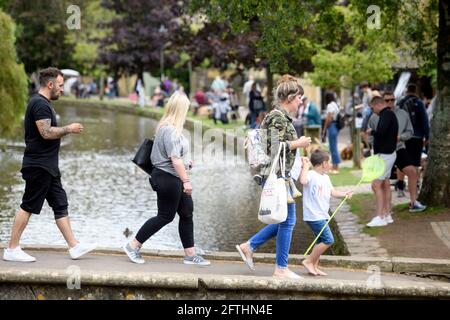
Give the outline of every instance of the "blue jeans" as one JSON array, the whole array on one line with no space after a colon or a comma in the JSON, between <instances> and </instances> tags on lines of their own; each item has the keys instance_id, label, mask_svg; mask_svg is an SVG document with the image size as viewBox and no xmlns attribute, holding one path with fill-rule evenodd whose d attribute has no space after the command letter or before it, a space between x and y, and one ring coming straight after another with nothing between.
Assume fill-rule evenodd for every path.
<instances>
[{"instance_id":1,"label":"blue jeans","mask_svg":"<svg viewBox=\"0 0 450 320\"><path fill-rule=\"evenodd\" d=\"M334 242L334 238L330 228L328 224L327 226L317 241L316 244L321 243L323 243L331 246ZM306 221L306 222L312 231L315 238L319 234L322 229L327 222L327 220L319 220L317 221Z\"/></svg>"},{"instance_id":2,"label":"blue jeans","mask_svg":"<svg viewBox=\"0 0 450 320\"><path fill-rule=\"evenodd\" d=\"M278 268L283 269L287 268L288 264L288 258L292 236L293 229L296 223L296 203L287 204L288 208L288 215L286 221L279 224L272 224L268 225L262 229L252 237L250 239L248 242L252 251L254 251L260 246L266 242L276 236L276 264Z\"/></svg>"},{"instance_id":3,"label":"blue jeans","mask_svg":"<svg viewBox=\"0 0 450 320\"><path fill-rule=\"evenodd\" d=\"M341 162L339 153L338 148L338 138L339 130L338 130L335 122L333 121L329 126L327 130L329 142L329 147L332 159L332 163L333 165L337 165Z\"/></svg>"},{"instance_id":4,"label":"blue jeans","mask_svg":"<svg viewBox=\"0 0 450 320\"><path fill-rule=\"evenodd\" d=\"M257 118L260 112L258 111L250 111L251 115L250 113L251 118L250 123L250 127L251 129L255 129L257 126L257 122L256 124Z\"/></svg>"}]
</instances>

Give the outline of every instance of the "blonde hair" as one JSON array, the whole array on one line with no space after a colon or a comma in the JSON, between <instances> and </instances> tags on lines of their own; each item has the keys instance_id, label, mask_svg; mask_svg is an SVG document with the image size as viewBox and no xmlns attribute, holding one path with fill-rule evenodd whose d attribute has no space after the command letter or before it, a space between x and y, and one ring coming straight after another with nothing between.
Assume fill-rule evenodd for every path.
<instances>
[{"instance_id":1,"label":"blonde hair","mask_svg":"<svg viewBox=\"0 0 450 320\"><path fill-rule=\"evenodd\" d=\"M162 127L166 125L174 125L175 129L178 136L181 136L186 118L188 110L190 105L190 101L187 96L183 93L175 92L169 99L165 107L165 113L164 115L158 124L156 131L157 131Z\"/></svg>"},{"instance_id":2,"label":"blonde hair","mask_svg":"<svg viewBox=\"0 0 450 320\"><path fill-rule=\"evenodd\" d=\"M278 107L281 103L290 102L298 95L304 95L304 90L300 83L299 79L296 78L288 74L284 74L278 81L276 86L273 91L273 105Z\"/></svg>"}]
</instances>

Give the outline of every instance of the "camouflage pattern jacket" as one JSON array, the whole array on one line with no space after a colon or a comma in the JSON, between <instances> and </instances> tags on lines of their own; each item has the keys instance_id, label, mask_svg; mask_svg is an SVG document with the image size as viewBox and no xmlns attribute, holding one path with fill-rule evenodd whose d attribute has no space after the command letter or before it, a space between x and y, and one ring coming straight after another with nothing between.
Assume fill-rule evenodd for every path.
<instances>
[{"instance_id":1,"label":"camouflage pattern jacket","mask_svg":"<svg viewBox=\"0 0 450 320\"><path fill-rule=\"evenodd\" d=\"M292 123L292 120L287 112L283 108L277 107L266 115L261 125L261 134L262 140L265 145L267 154L273 159L276 155L279 147L279 142L292 141L298 139L296 131ZM290 150L287 145L286 152L286 175L288 176L291 170L295 160L296 150ZM270 165L261 168L260 173L264 179L269 175L271 163ZM278 167L277 175L281 176L281 171Z\"/></svg>"}]
</instances>

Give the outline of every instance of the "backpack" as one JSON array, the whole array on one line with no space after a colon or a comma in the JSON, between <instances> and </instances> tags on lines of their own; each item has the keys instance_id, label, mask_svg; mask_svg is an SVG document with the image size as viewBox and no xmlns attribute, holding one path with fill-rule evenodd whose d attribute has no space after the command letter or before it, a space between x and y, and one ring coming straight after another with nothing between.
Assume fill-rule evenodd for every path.
<instances>
[{"instance_id":1,"label":"backpack","mask_svg":"<svg viewBox=\"0 0 450 320\"><path fill-rule=\"evenodd\" d=\"M244 147L247 151L247 157L251 168L256 169L263 167L270 164L271 160L270 156L266 152L265 148L266 144L262 142L261 129L253 129L248 131L247 135L244 141ZM280 110L274 109L273 112L281 112ZM266 118L262 121L264 122Z\"/></svg>"},{"instance_id":2,"label":"backpack","mask_svg":"<svg viewBox=\"0 0 450 320\"><path fill-rule=\"evenodd\" d=\"M265 109L265 107L264 103L262 99L262 97L256 97L253 101L253 107L254 111L261 111Z\"/></svg>"},{"instance_id":3,"label":"backpack","mask_svg":"<svg viewBox=\"0 0 450 320\"><path fill-rule=\"evenodd\" d=\"M417 97L413 96L408 96L410 97L406 97L402 100L399 103L400 108L406 111L409 115L413 128L417 128L418 125L420 125L419 123L417 111L419 110L419 100Z\"/></svg>"},{"instance_id":4,"label":"backpack","mask_svg":"<svg viewBox=\"0 0 450 320\"><path fill-rule=\"evenodd\" d=\"M343 112L339 111L337 115L336 122L337 129L340 130L344 128L345 126L345 114Z\"/></svg>"}]
</instances>

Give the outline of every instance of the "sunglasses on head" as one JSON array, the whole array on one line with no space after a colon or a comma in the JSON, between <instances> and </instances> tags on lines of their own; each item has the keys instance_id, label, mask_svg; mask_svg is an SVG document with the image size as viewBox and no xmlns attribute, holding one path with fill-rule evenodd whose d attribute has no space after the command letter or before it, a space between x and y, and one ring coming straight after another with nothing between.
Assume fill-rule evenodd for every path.
<instances>
[{"instance_id":1,"label":"sunglasses on head","mask_svg":"<svg viewBox=\"0 0 450 320\"><path fill-rule=\"evenodd\" d=\"M396 100L394 99L384 99L385 102L393 102Z\"/></svg>"}]
</instances>

